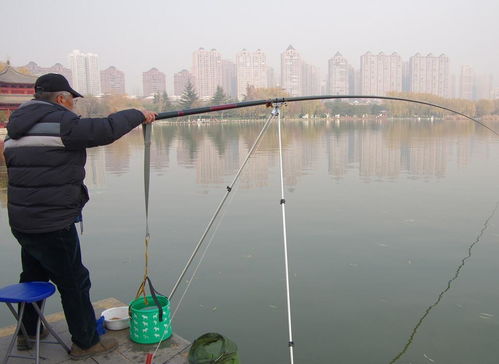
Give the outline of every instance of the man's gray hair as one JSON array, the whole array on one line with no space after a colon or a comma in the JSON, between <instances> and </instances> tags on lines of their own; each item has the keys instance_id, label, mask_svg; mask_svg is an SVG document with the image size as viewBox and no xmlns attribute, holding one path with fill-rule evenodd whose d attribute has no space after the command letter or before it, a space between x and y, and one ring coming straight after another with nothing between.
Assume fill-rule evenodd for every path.
<instances>
[{"instance_id":1,"label":"man's gray hair","mask_svg":"<svg viewBox=\"0 0 499 364\"><path fill-rule=\"evenodd\" d=\"M34 95L34 97L36 100L53 102L54 103L56 102L56 98L60 95L62 95L66 97L70 96L72 97L71 93L67 91L45 92L47 91L36 91Z\"/></svg>"}]
</instances>

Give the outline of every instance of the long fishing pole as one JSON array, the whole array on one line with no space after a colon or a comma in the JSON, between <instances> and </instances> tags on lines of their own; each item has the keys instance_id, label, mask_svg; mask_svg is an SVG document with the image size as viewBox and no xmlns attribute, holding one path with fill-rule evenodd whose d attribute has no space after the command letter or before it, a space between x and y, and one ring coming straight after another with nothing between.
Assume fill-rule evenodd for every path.
<instances>
[{"instance_id":1,"label":"long fishing pole","mask_svg":"<svg viewBox=\"0 0 499 364\"><path fill-rule=\"evenodd\" d=\"M363 95L319 95L315 96L286 97L262 100L257 100L235 103L204 107L159 113L155 119L165 119L220 111L234 109L263 105L270 107L275 104L281 104L291 102L320 100L337 99L373 99L395 101L401 101L419 104L433 107L448 111L461 116L478 124L499 136L499 133L485 124L478 120L458 111L449 108L444 106L428 102L409 98L385 96Z\"/></svg>"}]
</instances>

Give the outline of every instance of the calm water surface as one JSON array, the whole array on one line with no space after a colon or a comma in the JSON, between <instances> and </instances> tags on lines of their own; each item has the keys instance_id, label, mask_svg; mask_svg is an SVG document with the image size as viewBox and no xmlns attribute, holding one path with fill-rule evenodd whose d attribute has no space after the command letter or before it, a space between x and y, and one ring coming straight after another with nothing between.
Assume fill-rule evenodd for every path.
<instances>
[{"instance_id":1,"label":"calm water surface","mask_svg":"<svg viewBox=\"0 0 499 364\"><path fill-rule=\"evenodd\" d=\"M310 122L290 121L284 125L284 160L293 325L296 363L497 363L499 354L499 213L494 214L499 198L499 142L494 135L467 122L400 120L341 122L331 121ZM272 127L242 174L196 276L173 322L175 332L191 340L209 330L223 333L238 343L243 363L288 363L287 328L276 128ZM264 122L217 124L153 125L150 218L150 275L157 289L168 294L211 216ZM92 274L94 301L112 296L128 303L133 298L144 270L144 245L143 142L138 129L112 145L89 150L86 181L92 197L84 212L85 230L81 238L84 259ZM18 281L20 249L10 233L7 222L4 161L0 158L0 286ZM0 327L13 323L5 307L0 310ZM53 312L61 310L57 297L52 299L46 311ZM186 285L180 287L173 301L174 308Z\"/></svg>"}]
</instances>

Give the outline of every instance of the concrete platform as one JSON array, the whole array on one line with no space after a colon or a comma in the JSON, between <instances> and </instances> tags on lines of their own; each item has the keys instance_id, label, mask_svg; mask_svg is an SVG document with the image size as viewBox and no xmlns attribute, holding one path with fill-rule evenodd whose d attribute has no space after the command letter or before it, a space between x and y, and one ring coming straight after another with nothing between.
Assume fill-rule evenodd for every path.
<instances>
[{"instance_id":1,"label":"concrete platform","mask_svg":"<svg viewBox=\"0 0 499 364\"><path fill-rule=\"evenodd\" d=\"M136 344L129 339L129 331L126 329L118 331L107 331L106 336L116 338L119 343L119 348L111 353L101 355L81 361L73 361L65 351L59 344L41 344L40 347L41 358L40 362L44 364L72 364L76 363L87 364L110 364L145 363L146 353L153 353L157 344L147 345ZM188 341L174 334L170 338L162 342L153 360L153 364L188 364L187 356L190 346ZM69 347L71 346L70 333L69 335L63 312L45 316L47 320ZM3 360L13 333L15 329L15 325L0 329L0 361ZM101 301L95 302L94 307L98 317L102 311L112 307L125 306L127 305L113 298L109 298ZM15 358L10 358L8 364L23 364L30 363L30 360ZM12 355L32 355L34 358L34 350L19 352L14 348ZM56 341L50 336L46 339L50 341Z\"/></svg>"}]
</instances>

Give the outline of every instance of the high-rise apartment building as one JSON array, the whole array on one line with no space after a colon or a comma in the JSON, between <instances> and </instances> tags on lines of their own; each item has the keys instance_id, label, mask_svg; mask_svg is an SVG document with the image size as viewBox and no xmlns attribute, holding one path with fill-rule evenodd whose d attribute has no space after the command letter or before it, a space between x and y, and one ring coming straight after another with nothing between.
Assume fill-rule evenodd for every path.
<instances>
[{"instance_id":1,"label":"high-rise apartment building","mask_svg":"<svg viewBox=\"0 0 499 364\"><path fill-rule=\"evenodd\" d=\"M237 93L237 97L241 100L245 95L248 86L253 86L256 88L264 88L268 87L267 76L267 65L265 53L259 49L254 52L246 51L248 50L244 49L236 54Z\"/></svg>"},{"instance_id":2,"label":"high-rise apartment building","mask_svg":"<svg viewBox=\"0 0 499 364\"><path fill-rule=\"evenodd\" d=\"M269 66L267 68L267 83L269 88L273 88L277 86L277 83L274 68L273 68Z\"/></svg>"},{"instance_id":3,"label":"high-rise apartment building","mask_svg":"<svg viewBox=\"0 0 499 364\"><path fill-rule=\"evenodd\" d=\"M410 92L411 87L410 74L410 69L409 62L407 61L403 61L402 64L402 91L405 92Z\"/></svg>"},{"instance_id":4,"label":"high-rise apartment building","mask_svg":"<svg viewBox=\"0 0 499 364\"><path fill-rule=\"evenodd\" d=\"M355 69L351 64L349 67L349 93L352 95L356 95L360 94L360 69Z\"/></svg>"},{"instance_id":5,"label":"high-rise apartment building","mask_svg":"<svg viewBox=\"0 0 499 364\"><path fill-rule=\"evenodd\" d=\"M281 87L285 90L292 96L302 96L302 80L303 62L301 57L299 53L290 44L287 49L281 54Z\"/></svg>"},{"instance_id":6,"label":"high-rise apartment building","mask_svg":"<svg viewBox=\"0 0 499 364\"><path fill-rule=\"evenodd\" d=\"M98 55L91 53L83 53L78 50L73 50L73 52L69 54L68 58L69 64L72 74L72 86L80 93L84 95L101 95L101 88Z\"/></svg>"},{"instance_id":7,"label":"high-rise apartment building","mask_svg":"<svg viewBox=\"0 0 499 364\"><path fill-rule=\"evenodd\" d=\"M224 59L222 61L222 87L226 95L232 99L237 99L237 85L236 64L230 60Z\"/></svg>"},{"instance_id":8,"label":"high-rise apartment building","mask_svg":"<svg viewBox=\"0 0 499 364\"><path fill-rule=\"evenodd\" d=\"M206 50L201 48L193 52L193 58L192 73L194 77L194 82L199 98L209 99L215 94L217 86L222 86L222 61L220 53L216 49Z\"/></svg>"},{"instance_id":9,"label":"high-rise apartment building","mask_svg":"<svg viewBox=\"0 0 499 364\"><path fill-rule=\"evenodd\" d=\"M328 94L335 95L347 95L351 93L350 86L350 67L346 58L342 56L340 52L337 52L333 57L328 60L328 77L327 81L328 89Z\"/></svg>"},{"instance_id":10,"label":"high-rise apartment building","mask_svg":"<svg viewBox=\"0 0 499 364\"><path fill-rule=\"evenodd\" d=\"M114 66L110 66L105 70L101 72L101 90L103 94L112 95L121 95L125 94L125 74Z\"/></svg>"},{"instance_id":11,"label":"high-rise apartment building","mask_svg":"<svg viewBox=\"0 0 499 364\"><path fill-rule=\"evenodd\" d=\"M72 87L82 94L88 94L87 79L86 63L86 59L85 55L78 50L74 50L68 57L69 64L72 74Z\"/></svg>"},{"instance_id":12,"label":"high-rise apartment building","mask_svg":"<svg viewBox=\"0 0 499 364\"><path fill-rule=\"evenodd\" d=\"M160 71L156 68L152 68L148 71L143 73L143 96L150 96L156 94L162 94L166 89L166 79L165 74Z\"/></svg>"},{"instance_id":13,"label":"high-rise apartment building","mask_svg":"<svg viewBox=\"0 0 499 364\"><path fill-rule=\"evenodd\" d=\"M364 95L374 95L385 96L388 92L393 91L399 92L402 91L402 58L395 52L390 55L385 55L382 51L377 55L368 52L361 56L360 63L361 93Z\"/></svg>"},{"instance_id":14,"label":"high-rise apartment building","mask_svg":"<svg viewBox=\"0 0 499 364\"><path fill-rule=\"evenodd\" d=\"M449 59L446 55L434 56L431 53L425 56L418 53L409 59L409 88L410 92L419 93L426 93L436 95L442 97L450 97L450 88Z\"/></svg>"},{"instance_id":15,"label":"high-rise apartment building","mask_svg":"<svg viewBox=\"0 0 499 364\"><path fill-rule=\"evenodd\" d=\"M452 98L458 98L458 90L457 77L455 73L451 73L450 78L450 80L449 84L450 84L449 88L450 92L449 97Z\"/></svg>"},{"instance_id":16,"label":"high-rise apartment building","mask_svg":"<svg viewBox=\"0 0 499 364\"><path fill-rule=\"evenodd\" d=\"M459 97L465 99L469 99L469 100L473 99L474 72L471 66L467 65L461 66L459 82Z\"/></svg>"},{"instance_id":17,"label":"high-rise apartment building","mask_svg":"<svg viewBox=\"0 0 499 364\"><path fill-rule=\"evenodd\" d=\"M100 71L98 58L98 54L87 53L87 79L89 94L94 95L101 95Z\"/></svg>"},{"instance_id":18,"label":"high-rise apartment building","mask_svg":"<svg viewBox=\"0 0 499 364\"><path fill-rule=\"evenodd\" d=\"M321 92L321 88L320 73L318 67L309 64L302 61L302 95L310 96L313 95L319 95Z\"/></svg>"},{"instance_id":19,"label":"high-rise apartment building","mask_svg":"<svg viewBox=\"0 0 499 364\"><path fill-rule=\"evenodd\" d=\"M183 93L189 81L193 83L192 79L192 75L188 70L184 69L174 74L174 95L177 96L181 96Z\"/></svg>"}]
</instances>

